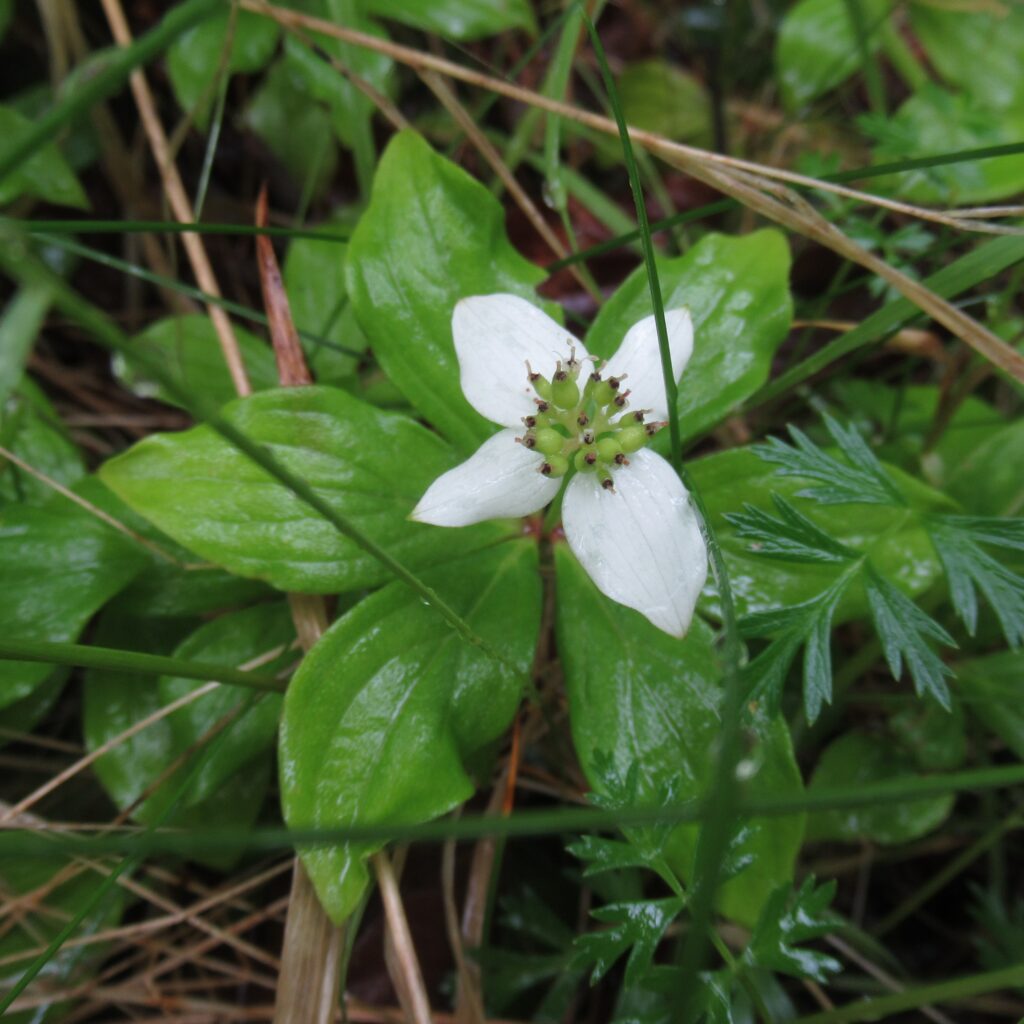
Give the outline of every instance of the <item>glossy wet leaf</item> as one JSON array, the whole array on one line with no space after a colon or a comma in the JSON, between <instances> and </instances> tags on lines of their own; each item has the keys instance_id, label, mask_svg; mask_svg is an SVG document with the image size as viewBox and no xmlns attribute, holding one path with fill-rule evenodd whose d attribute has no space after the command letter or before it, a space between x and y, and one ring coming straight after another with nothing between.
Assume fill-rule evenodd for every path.
<instances>
[{"instance_id":1,"label":"glossy wet leaf","mask_svg":"<svg viewBox=\"0 0 1024 1024\"><path fill-rule=\"evenodd\" d=\"M1024 9L1018 4L949 8L926 2L915 2L910 5L911 26L936 69L949 84L964 90L985 106L998 110L1007 110L1024 105L1024 79L1019 72L1024 62Z\"/></svg>"},{"instance_id":2,"label":"glossy wet leaf","mask_svg":"<svg viewBox=\"0 0 1024 1024\"><path fill-rule=\"evenodd\" d=\"M953 807L954 796L945 794L911 801L890 801L874 806L819 812L809 815L807 821L807 838L814 840L838 839L852 841L870 839L883 844L905 843L929 833L942 824ZM851 731L831 743L822 754L812 776L809 789L851 788L882 782L893 783L903 778L913 778L919 776L913 758L887 737Z\"/></svg>"},{"instance_id":3,"label":"glossy wet leaf","mask_svg":"<svg viewBox=\"0 0 1024 1024\"><path fill-rule=\"evenodd\" d=\"M941 566L919 515L908 510L876 505L821 506L795 495L810 482L777 475L772 465L757 458L749 448L721 452L689 463L689 470L708 507L714 528L725 555L739 614L766 612L814 599L830 587L844 570L842 565L788 563L758 556L725 518L726 513L740 513L747 504L768 512L775 512L773 494L781 495L817 526L844 545L867 555L912 596L923 592L941 576ZM848 590L836 610L837 623L866 615L868 608L863 588L857 583ZM941 508L941 496L917 486L914 496L933 501ZM911 487L910 478L888 467L904 493ZM713 610L717 604L710 586L698 607Z\"/></svg>"},{"instance_id":4,"label":"glossy wet leaf","mask_svg":"<svg viewBox=\"0 0 1024 1024\"><path fill-rule=\"evenodd\" d=\"M630 63L618 77L619 98L627 123L635 127L654 132L679 141L685 141L701 146L710 146L712 138L711 109L710 99L706 90L699 80L665 60L653 59Z\"/></svg>"},{"instance_id":5,"label":"glossy wet leaf","mask_svg":"<svg viewBox=\"0 0 1024 1024\"><path fill-rule=\"evenodd\" d=\"M650 805L669 781L675 782L677 802L702 795L711 775L712 751L721 727L717 709L721 687L709 628L696 618L686 639L679 641L654 628L641 615L614 604L599 594L565 545L556 547L559 647L565 672L574 746L586 776L595 789L602 784L601 758L609 754L623 776L636 763L639 805ZM801 817L752 820L742 822L745 833L738 849L754 858L749 867L723 886L719 899L723 911L738 920L752 924L764 900L782 882L790 881L802 834ZM759 716L750 723L752 780L746 784L750 793L799 793L802 786L784 721ZM670 866L685 880L691 874L698 828L681 826L674 830L665 853Z\"/></svg>"},{"instance_id":6,"label":"glossy wet leaf","mask_svg":"<svg viewBox=\"0 0 1024 1024\"><path fill-rule=\"evenodd\" d=\"M826 93L852 75L862 64L856 29L851 19L850 6L843 0L801 0L788 10L780 26L775 53L775 61L783 97L788 107L796 108ZM867 46L870 51L876 50L880 42L878 28L887 15L887 0L858 0Z\"/></svg>"},{"instance_id":7,"label":"glossy wet leaf","mask_svg":"<svg viewBox=\"0 0 1024 1024\"><path fill-rule=\"evenodd\" d=\"M272 477L206 425L182 433L151 436L101 467L101 478L126 503L188 549L239 575L263 580L283 590L323 593L349 590L384 582L389 572ZM356 526L412 568L435 564L504 535L507 531L493 522L454 532L411 522L406 517L432 481L457 460L443 440L405 416L379 411L340 390L321 386L267 391L229 404L222 412L236 426L270 450L287 468L303 477Z\"/></svg>"},{"instance_id":8,"label":"glossy wet leaf","mask_svg":"<svg viewBox=\"0 0 1024 1024\"><path fill-rule=\"evenodd\" d=\"M683 440L695 438L729 413L768 379L773 355L788 333L793 311L788 282L790 255L784 236L774 229L764 229L742 237L708 234L681 257L657 261L665 309L688 306L694 325L694 352L680 381L678 409ZM603 306L585 338L588 352L608 358L615 352L630 326L652 313L647 275L642 267L633 272Z\"/></svg>"},{"instance_id":9,"label":"glossy wet leaf","mask_svg":"<svg viewBox=\"0 0 1024 1024\"><path fill-rule=\"evenodd\" d=\"M218 73L226 75L258 71L270 60L276 46L280 30L274 19L237 9L218 13L189 28L172 43L166 55L168 75L177 100L184 111L191 114L200 128L205 128L216 96L220 79Z\"/></svg>"},{"instance_id":10,"label":"glossy wet leaf","mask_svg":"<svg viewBox=\"0 0 1024 1024\"><path fill-rule=\"evenodd\" d=\"M29 196L59 205L85 209L89 203L80 183L56 145L51 143L42 147L0 181L0 205L5 205L22 196ZM0 106L0 158L4 157L31 129L32 122L8 106Z\"/></svg>"},{"instance_id":11,"label":"glossy wet leaf","mask_svg":"<svg viewBox=\"0 0 1024 1024\"><path fill-rule=\"evenodd\" d=\"M237 395L216 331L209 317L198 313L164 318L150 325L132 339L133 348L137 347L150 359L158 359L161 366L187 394L201 396L222 405ZM234 332L246 371L254 390L262 390L273 387L279 382L273 353L267 342L235 324ZM114 373L133 392L144 397L155 397L171 404L179 404L159 383L128 355L117 353L113 360Z\"/></svg>"},{"instance_id":12,"label":"glossy wet leaf","mask_svg":"<svg viewBox=\"0 0 1024 1024\"><path fill-rule=\"evenodd\" d=\"M371 202L357 227L348 250L346 279L355 314L383 369L417 410L460 450L469 453L493 433L494 427L470 406L462 394L451 329L452 311L459 298L506 291L542 304L533 293L545 274L517 253L505 236L505 211L484 186L434 151L419 135L408 130L394 137L382 157L376 174Z\"/></svg>"},{"instance_id":13,"label":"glossy wet leaf","mask_svg":"<svg viewBox=\"0 0 1024 1024\"><path fill-rule=\"evenodd\" d=\"M4 404L0 417L0 442L27 464L58 483L68 486L82 478L86 471L82 455L67 433L55 409L38 386L30 378L24 378ZM47 504L54 496L54 489L43 481L10 463L0 461L0 498L4 503Z\"/></svg>"},{"instance_id":14,"label":"glossy wet leaf","mask_svg":"<svg viewBox=\"0 0 1024 1024\"><path fill-rule=\"evenodd\" d=\"M934 84L928 84L905 101L891 117L884 119L877 115L865 115L860 118L861 127L878 141L873 153L873 162L879 164L963 150L1014 143L1024 138L1024 106L1004 111L988 110L964 94L949 92ZM897 193L901 198L918 203L940 203L946 206L990 202L1010 197L1024 189L1024 153L985 159L964 161L937 167L917 169L874 180L877 189Z\"/></svg>"},{"instance_id":15,"label":"glossy wet leaf","mask_svg":"<svg viewBox=\"0 0 1024 1024\"><path fill-rule=\"evenodd\" d=\"M1005 651L955 663L957 691L970 713L995 733L1017 758L1024 760L1024 653L1017 651Z\"/></svg>"},{"instance_id":16,"label":"glossy wet leaf","mask_svg":"<svg viewBox=\"0 0 1024 1024\"><path fill-rule=\"evenodd\" d=\"M289 173L299 189L319 195L333 175L337 164L338 156L331 114L320 104L312 102L302 79L296 76L285 59L274 63L244 114L244 121L264 142Z\"/></svg>"},{"instance_id":17,"label":"glossy wet leaf","mask_svg":"<svg viewBox=\"0 0 1024 1024\"><path fill-rule=\"evenodd\" d=\"M73 642L90 618L143 568L145 561L136 544L58 495L43 507L9 505L0 510L0 615L6 634L13 639ZM48 677L52 669L48 664L0 661L0 708L24 698Z\"/></svg>"},{"instance_id":18,"label":"glossy wet leaf","mask_svg":"<svg viewBox=\"0 0 1024 1024\"><path fill-rule=\"evenodd\" d=\"M283 270L284 282L296 328L326 340L302 339L313 377L320 383L337 383L353 375L357 361L353 355L331 347L330 343L342 346L351 351L364 351L368 342L356 320L346 290L344 268L348 245L344 242L297 238L289 244ZM322 227L325 233L348 234L348 220L326 222Z\"/></svg>"},{"instance_id":19,"label":"glossy wet leaf","mask_svg":"<svg viewBox=\"0 0 1024 1024\"><path fill-rule=\"evenodd\" d=\"M445 38L467 41L514 29L521 29L531 32L537 30L532 8L528 0L366 0L365 8L368 13L425 31L437 33Z\"/></svg>"},{"instance_id":20,"label":"glossy wet leaf","mask_svg":"<svg viewBox=\"0 0 1024 1024\"><path fill-rule=\"evenodd\" d=\"M325 828L379 822L411 823L437 818L469 798L474 790L474 765L507 728L518 705L534 651L540 616L540 595L535 546L527 541L513 541L424 575L476 633L495 646L511 664L498 663L454 634L438 614L398 582L368 597L335 623L305 658L287 690L280 742L282 807L291 828ZM364 859L381 844L341 844L304 852L303 859L326 910L337 923L345 919L356 906L369 878Z\"/></svg>"},{"instance_id":21,"label":"glossy wet leaf","mask_svg":"<svg viewBox=\"0 0 1024 1024\"><path fill-rule=\"evenodd\" d=\"M167 717L162 717L123 741L122 734L161 710L164 705L156 679L150 674L140 675L91 669L86 672L83 693L82 729L85 746L90 752L115 739L120 740L95 762L92 769L115 806L122 811L132 807L131 820L147 823L162 821L169 801L175 798L193 762L167 775L168 771L186 752ZM168 822L177 826L245 830L252 825L264 801L273 768L269 758L251 760L202 802L187 807L188 793ZM196 628L195 620L138 618L110 611L101 618L93 639L97 645L167 655ZM225 870L238 860L238 853L198 853L195 860ZM230 731L219 745L228 742Z\"/></svg>"},{"instance_id":22,"label":"glossy wet leaf","mask_svg":"<svg viewBox=\"0 0 1024 1024\"><path fill-rule=\"evenodd\" d=\"M298 662L300 654L295 648L295 630L287 602L275 601L221 616L199 627L175 648L174 655L185 660L237 667L247 667L258 661L260 673L272 676ZM268 760L276 735L283 697L279 694L267 693L254 702L238 719L215 749L207 756L186 797L186 805L191 806L210 798L237 772L252 769L254 760ZM174 746L183 750L195 743L226 715L249 702L252 695L242 688L224 685L174 713L169 720ZM161 703L168 704L202 687L203 683L192 680L163 676L158 683Z\"/></svg>"},{"instance_id":23,"label":"glossy wet leaf","mask_svg":"<svg viewBox=\"0 0 1024 1024\"><path fill-rule=\"evenodd\" d=\"M820 982L826 982L830 975L841 970L842 965L833 957L816 950L801 948L804 943L825 936L840 925L841 919L828 908L835 895L836 885L834 880L817 887L813 876L807 876L797 891L785 886L775 891L766 903L744 954L745 962L801 978L810 978Z\"/></svg>"}]
</instances>

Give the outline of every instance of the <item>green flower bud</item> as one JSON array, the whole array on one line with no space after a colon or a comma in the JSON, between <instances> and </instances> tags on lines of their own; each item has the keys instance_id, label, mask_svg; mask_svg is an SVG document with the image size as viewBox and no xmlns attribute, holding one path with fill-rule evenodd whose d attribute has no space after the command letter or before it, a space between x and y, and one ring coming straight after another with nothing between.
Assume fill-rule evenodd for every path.
<instances>
[{"instance_id":1,"label":"green flower bud","mask_svg":"<svg viewBox=\"0 0 1024 1024\"><path fill-rule=\"evenodd\" d=\"M580 400L580 393L578 385L572 377L564 374L563 379L557 379L557 375L551 386L551 396L554 403L560 408L569 410L575 409Z\"/></svg>"},{"instance_id":2,"label":"green flower bud","mask_svg":"<svg viewBox=\"0 0 1024 1024\"><path fill-rule=\"evenodd\" d=\"M646 428L638 424L624 427L618 431L617 439L622 451L628 453L636 452L646 445L648 437Z\"/></svg>"},{"instance_id":3,"label":"green flower bud","mask_svg":"<svg viewBox=\"0 0 1024 1024\"><path fill-rule=\"evenodd\" d=\"M566 457L559 454L550 454L540 468L540 471L543 475L557 478L565 475L569 469L569 461Z\"/></svg>"},{"instance_id":4,"label":"green flower bud","mask_svg":"<svg viewBox=\"0 0 1024 1024\"><path fill-rule=\"evenodd\" d=\"M561 452L566 440L559 432L549 427L540 427L535 432L535 439L534 449L547 456L552 456Z\"/></svg>"},{"instance_id":5,"label":"green flower bud","mask_svg":"<svg viewBox=\"0 0 1024 1024\"><path fill-rule=\"evenodd\" d=\"M597 453L592 449L582 449L577 452L574 461L577 471L584 472L593 472L597 467Z\"/></svg>"},{"instance_id":6,"label":"green flower bud","mask_svg":"<svg viewBox=\"0 0 1024 1024\"><path fill-rule=\"evenodd\" d=\"M614 462L617 456L622 454L622 447L618 440L613 437L605 437L597 441L596 447L600 460L605 463L610 463Z\"/></svg>"}]
</instances>

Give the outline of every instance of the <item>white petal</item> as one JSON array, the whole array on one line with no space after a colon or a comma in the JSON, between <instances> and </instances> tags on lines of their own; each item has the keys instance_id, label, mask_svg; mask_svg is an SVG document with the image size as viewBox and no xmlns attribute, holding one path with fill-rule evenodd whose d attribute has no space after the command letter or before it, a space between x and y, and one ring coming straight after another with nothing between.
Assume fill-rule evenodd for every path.
<instances>
[{"instance_id":1,"label":"white petal","mask_svg":"<svg viewBox=\"0 0 1024 1024\"><path fill-rule=\"evenodd\" d=\"M464 526L490 519L533 514L552 500L560 487L561 479L547 477L538 472L544 457L515 442L517 430L502 430L489 439L468 459L433 482L410 515L413 520L440 526Z\"/></svg>"},{"instance_id":2,"label":"white petal","mask_svg":"<svg viewBox=\"0 0 1024 1024\"><path fill-rule=\"evenodd\" d=\"M585 347L567 331L530 302L509 293L464 298L456 304L452 319L453 338L460 365L462 390L472 406L491 421L509 427L519 427L523 417L535 412L534 392L528 381L526 363L530 362L532 369L550 380L559 360L567 361L573 346L579 359L587 355Z\"/></svg>"},{"instance_id":3,"label":"white petal","mask_svg":"<svg viewBox=\"0 0 1024 1024\"><path fill-rule=\"evenodd\" d=\"M653 418L659 420L667 419L668 409L654 315L635 323L626 334L619 348L601 371L604 377L628 375L623 387L631 390L629 401L631 410L653 409ZM693 327L689 310L685 308L666 310L665 314L674 379L677 383L693 351Z\"/></svg>"},{"instance_id":4,"label":"white petal","mask_svg":"<svg viewBox=\"0 0 1024 1024\"><path fill-rule=\"evenodd\" d=\"M564 499L563 524L569 547L598 587L606 596L643 614L657 627L674 636L685 635L707 573L707 556L704 542L686 490L669 463L645 448L630 456L630 464L614 471L615 492L603 489L594 474L579 473L571 480Z\"/></svg>"}]
</instances>

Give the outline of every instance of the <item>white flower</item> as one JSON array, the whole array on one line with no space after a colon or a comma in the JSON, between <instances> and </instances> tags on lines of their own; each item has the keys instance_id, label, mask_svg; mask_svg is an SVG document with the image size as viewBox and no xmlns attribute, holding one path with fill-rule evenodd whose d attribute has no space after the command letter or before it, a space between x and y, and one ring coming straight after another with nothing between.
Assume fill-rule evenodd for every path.
<instances>
[{"instance_id":1,"label":"white flower","mask_svg":"<svg viewBox=\"0 0 1024 1024\"><path fill-rule=\"evenodd\" d=\"M565 474L576 467L563 499L563 527L570 548L600 590L615 601L639 611L661 630L679 637L686 633L707 574L707 551L687 493L674 470L662 457L642 447L667 417L668 410L654 316L632 325L615 355L597 370L583 345L531 303L509 294L463 298L454 309L452 327L465 398L484 416L505 428L486 441L468 460L435 480L410 515L417 521L452 528L488 519L533 514L555 499ZM693 332L688 309L666 310L673 373L678 380L692 352Z\"/></svg>"}]
</instances>

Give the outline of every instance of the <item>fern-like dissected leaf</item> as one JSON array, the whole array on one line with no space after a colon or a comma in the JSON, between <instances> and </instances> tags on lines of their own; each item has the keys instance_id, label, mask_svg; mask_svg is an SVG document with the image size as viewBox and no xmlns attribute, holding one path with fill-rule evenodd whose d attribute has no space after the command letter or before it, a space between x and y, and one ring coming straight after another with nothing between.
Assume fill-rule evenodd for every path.
<instances>
[{"instance_id":1,"label":"fern-like dissected leaf","mask_svg":"<svg viewBox=\"0 0 1024 1024\"><path fill-rule=\"evenodd\" d=\"M825 563L844 563L860 557L858 552L840 543L778 494L773 494L772 499L779 513L778 517L747 503L743 512L726 514L724 518L736 527L739 536L752 541L752 553L785 561Z\"/></svg>"},{"instance_id":2,"label":"fern-like dissected leaf","mask_svg":"<svg viewBox=\"0 0 1024 1024\"><path fill-rule=\"evenodd\" d=\"M920 696L930 695L948 710L951 705L949 689L945 679L953 675L951 669L942 661L928 642L929 638L955 648L956 642L943 627L868 565L866 569L865 585L873 617L886 660L894 677L900 679L904 660Z\"/></svg>"},{"instance_id":3,"label":"fern-like dissected leaf","mask_svg":"<svg viewBox=\"0 0 1024 1024\"><path fill-rule=\"evenodd\" d=\"M818 482L820 486L807 488L799 492L799 496L811 498L823 504L843 504L858 503L903 506L907 503L880 463L854 428L845 428L830 417L825 416L826 426L847 461L843 461L823 450L795 426L788 427L793 445L772 437L766 444L754 446L753 451L764 460L778 465L780 475L804 478Z\"/></svg>"},{"instance_id":4,"label":"fern-like dissected leaf","mask_svg":"<svg viewBox=\"0 0 1024 1024\"><path fill-rule=\"evenodd\" d=\"M979 542L1010 549L1024 549L1024 520L1011 520L949 516L934 519L928 522L929 532L948 579L953 606L972 637L976 631L978 611L977 591L981 591L995 612L1007 641L1014 648L1024 643L1024 580L981 548Z\"/></svg>"},{"instance_id":5,"label":"fern-like dissected leaf","mask_svg":"<svg viewBox=\"0 0 1024 1024\"><path fill-rule=\"evenodd\" d=\"M746 963L802 978L808 978L821 982L841 969L840 963L832 957L818 951L799 948L802 944L833 931L840 922L838 916L828 909L837 889L834 880L816 888L814 876L808 876L796 892L784 886L775 891L764 906L743 957Z\"/></svg>"}]
</instances>

